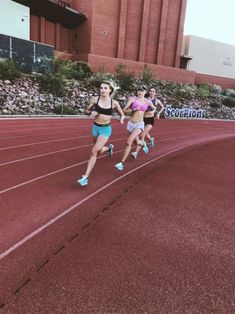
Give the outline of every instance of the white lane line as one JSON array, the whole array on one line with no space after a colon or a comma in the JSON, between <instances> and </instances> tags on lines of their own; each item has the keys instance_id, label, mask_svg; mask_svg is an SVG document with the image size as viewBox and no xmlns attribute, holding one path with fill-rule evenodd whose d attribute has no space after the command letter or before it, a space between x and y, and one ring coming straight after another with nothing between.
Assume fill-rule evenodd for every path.
<instances>
[{"instance_id":1,"label":"white lane line","mask_svg":"<svg viewBox=\"0 0 235 314\"><path fill-rule=\"evenodd\" d=\"M70 169L84 164L88 162L88 160L85 160L85 161L77 163L67 167L56 170L32 179L21 183L16 185L0 191L0 195L13 190L21 187L26 185L40 180L56 174ZM179 137L175 138L170 138L158 141L159 142L178 139ZM114 154L116 154L120 152L123 152L123 148L122 150L115 151ZM108 156L104 155L97 158L98 159L103 158ZM187 137L186 135L185 137Z\"/></svg>"},{"instance_id":2,"label":"white lane line","mask_svg":"<svg viewBox=\"0 0 235 314\"><path fill-rule=\"evenodd\" d=\"M66 134L71 133L76 133L75 131L71 131L67 132L63 131L63 132L45 133L39 134L35 134L31 132L30 136L29 134L17 136L11 137L0 138L0 140L15 140L23 138L34 137L46 136L50 135L48 136L54 135L68 133Z\"/></svg>"},{"instance_id":3,"label":"white lane line","mask_svg":"<svg viewBox=\"0 0 235 314\"><path fill-rule=\"evenodd\" d=\"M93 144L88 144L86 145L78 146L70 148L59 150L47 153L36 155L24 158L19 159L6 162L0 164L0 167L12 164L19 162L27 161L28 160L42 157L55 154L61 153L78 149L88 147L93 146ZM115 139L112 140L112 142L114 142L126 139L126 136L125 138Z\"/></svg>"},{"instance_id":4,"label":"white lane line","mask_svg":"<svg viewBox=\"0 0 235 314\"><path fill-rule=\"evenodd\" d=\"M13 190L21 187L26 185L40 180L56 174L70 169L84 164L88 162L88 160L82 162L74 164L70 166L53 171L30 180L26 181L6 189L0 191L0 195ZM187 134L186 136L170 138L162 140L157 141L157 143L171 140L176 140L183 137L188 137ZM121 150L115 151L114 154L116 154L123 151L123 149ZM106 155L104 155L97 158L98 159L106 157Z\"/></svg>"},{"instance_id":5,"label":"white lane line","mask_svg":"<svg viewBox=\"0 0 235 314\"><path fill-rule=\"evenodd\" d=\"M88 145L78 146L66 149L59 150L47 153L35 155L32 156L19 159L0 163L0 167L3 166L9 165L14 163L21 162L32 159L37 158L43 157L49 155L57 154L58 153L65 152L70 150L74 150L86 147L91 146L94 144L90 144ZM162 142L175 139L186 138L192 136L197 136L197 134L188 134L186 135L180 136L173 138L164 139L160 140L157 140L157 142ZM38 143L22 145L23 146L16 146L11 148L20 147L24 147L30 145L35 145L43 143L49 143L57 141L62 141L60 140L56 140L54 141L38 142ZM126 136L125 138L113 139L110 141L113 142L126 139ZM70 138L71 139L82 138L91 137L89 136L80 136L82 137ZM119 135L121 134L117 134L115 135Z\"/></svg>"},{"instance_id":6,"label":"white lane line","mask_svg":"<svg viewBox=\"0 0 235 314\"><path fill-rule=\"evenodd\" d=\"M12 149L18 148L31 146L36 145L51 143L56 142L70 140L84 138L91 138L91 136L90 134L88 135L73 137L59 139L46 141L36 142L24 144L12 146L1 148L0 147L0 151ZM121 133L117 133L114 135L118 135L123 134L123 132Z\"/></svg>"},{"instance_id":7,"label":"white lane line","mask_svg":"<svg viewBox=\"0 0 235 314\"><path fill-rule=\"evenodd\" d=\"M0 254L0 260L1 260L8 255L14 251L25 243L30 240L41 232L60 219L72 211L76 208L96 195L112 185L117 182L134 172L160 159L171 154L181 150L187 147L194 146L195 144L194 142L194 144L183 146L179 148L175 149L163 154L163 155L156 157L149 161L127 172L116 179L113 180L101 188L97 190L78 202L67 209L66 209L60 214L55 217L22 239Z\"/></svg>"},{"instance_id":8,"label":"white lane line","mask_svg":"<svg viewBox=\"0 0 235 314\"><path fill-rule=\"evenodd\" d=\"M0 151L12 149L18 148L31 146L36 145L45 144L50 143L63 141L76 139L90 137L90 136L86 135L88 136L81 136L65 138L53 140L47 141L36 142L25 144L18 145L16 146L12 146L1 148L0 147Z\"/></svg>"},{"instance_id":9,"label":"white lane line","mask_svg":"<svg viewBox=\"0 0 235 314\"><path fill-rule=\"evenodd\" d=\"M15 130L9 129L11 130L0 130L2 134L3 133L14 133L23 132L32 131L34 132L44 130L55 131L63 129L63 130L67 130L80 128L89 127L85 125L84 126L78 125L77 126L73 126L69 127L70 126L53 127L37 128L38 127L23 129L19 128L17 131L17 129Z\"/></svg>"},{"instance_id":10,"label":"white lane line","mask_svg":"<svg viewBox=\"0 0 235 314\"><path fill-rule=\"evenodd\" d=\"M84 164L88 162L88 160L85 160L85 161L77 163L67 167L59 169L41 176L35 178L21 183L17 185L11 187L0 191L0 194L4 194L5 193L13 190L26 185L32 183L50 176L56 174L70 169ZM99 157L96 159L100 159L108 156L104 155ZM117 151L113 154L116 154L123 151L124 150L120 150L118 151Z\"/></svg>"},{"instance_id":11,"label":"white lane line","mask_svg":"<svg viewBox=\"0 0 235 314\"><path fill-rule=\"evenodd\" d=\"M2 166L10 165L16 163L25 161L33 159L38 158L55 154L61 153L78 149L88 147L93 145L91 144L87 144L89 145L78 146L61 150L59 150L47 153L36 155L24 158L19 159L6 162L0 164L0 168Z\"/></svg>"},{"instance_id":12,"label":"white lane line","mask_svg":"<svg viewBox=\"0 0 235 314\"><path fill-rule=\"evenodd\" d=\"M56 174L70 169L84 164L88 162L88 160L85 160L85 161L74 164L70 166L53 171L30 180L23 182L19 184L6 189L0 191L0 195L18 188L26 185L37 181ZM170 138L162 140L157 141L157 143L171 140L176 140L183 137L188 137L187 134L186 136ZM116 154L123 151L123 149L115 152L113 153ZM104 155L97 158L98 159L103 158L108 156ZM234 136L232 135L226 135L229 136ZM192 136L194 136L193 134Z\"/></svg>"}]
</instances>

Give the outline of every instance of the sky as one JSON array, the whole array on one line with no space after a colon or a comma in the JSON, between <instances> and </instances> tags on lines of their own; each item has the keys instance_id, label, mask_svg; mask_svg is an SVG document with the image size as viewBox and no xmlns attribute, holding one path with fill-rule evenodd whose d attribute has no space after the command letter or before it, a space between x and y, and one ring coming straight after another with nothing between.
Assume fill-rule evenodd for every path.
<instances>
[{"instance_id":1,"label":"sky","mask_svg":"<svg viewBox=\"0 0 235 314\"><path fill-rule=\"evenodd\" d=\"M184 30L184 35L193 35L209 39L215 40L221 42L230 44L235 46L235 0L187 0L187 4L185 21Z\"/></svg>"}]
</instances>

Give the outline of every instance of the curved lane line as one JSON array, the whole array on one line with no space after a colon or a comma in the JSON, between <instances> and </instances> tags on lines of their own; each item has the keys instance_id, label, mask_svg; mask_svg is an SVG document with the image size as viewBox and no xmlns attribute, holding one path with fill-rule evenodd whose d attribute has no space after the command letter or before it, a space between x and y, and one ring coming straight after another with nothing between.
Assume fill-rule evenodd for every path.
<instances>
[{"instance_id":1,"label":"curved lane line","mask_svg":"<svg viewBox=\"0 0 235 314\"><path fill-rule=\"evenodd\" d=\"M0 163L0 167L3 166L9 165L14 163L21 162L32 159L46 156L55 154L72 150L75 150L81 148L92 146L94 144L87 144L89 145L85 145L73 147L65 149L54 151L42 154L32 156L15 160L9 161L2 163ZM171 140L188 137L192 136L196 136L196 134L190 134L192 135L178 136L178 137L159 140L156 142L162 142L166 141ZM127 139L126 138L125 136L124 138L114 139L111 141L114 142ZM85 135L84 137L86 137ZM82 138L81 136L80 138Z\"/></svg>"},{"instance_id":2,"label":"curved lane line","mask_svg":"<svg viewBox=\"0 0 235 314\"><path fill-rule=\"evenodd\" d=\"M85 161L75 164L68 166L64 168L59 169L52 172L50 172L44 175L42 175L33 179L26 181L16 185L0 191L0 195L18 188L26 185L37 181L56 174L70 169L84 164L88 162L88 160L85 160ZM162 140L157 141L159 142L161 142L165 141L178 139L180 137L176 137L174 138L170 138ZM121 153L119 152L123 152L123 148L122 150L115 151L114 154ZM96 159L100 159L108 156L104 155L99 157ZM189 136L184 136L187 137Z\"/></svg>"},{"instance_id":3,"label":"curved lane line","mask_svg":"<svg viewBox=\"0 0 235 314\"><path fill-rule=\"evenodd\" d=\"M12 146L1 148L0 147L0 151L5 150L13 149L18 148L24 147L37 145L50 143L62 141L77 139L82 138L89 137L91 136L77 136L79 137L74 137L58 139L54 140L46 141L36 142L25 144L18 145L16 146Z\"/></svg>"},{"instance_id":4,"label":"curved lane line","mask_svg":"<svg viewBox=\"0 0 235 314\"><path fill-rule=\"evenodd\" d=\"M0 260L7 256L25 243L30 240L44 230L57 221L62 218L69 213L79 206L98 194L115 183L121 180L132 173L164 157L188 147L192 147L198 144L204 144L200 142L192 144L183 146L179 148L175 149L163 154L163 155L156 157L149 161L127 172L116 179L113 180L99 189L89 195L75 204L65 210L60 214L55 217L22 239L0 254Z\"/></svg>"}]
</instances>

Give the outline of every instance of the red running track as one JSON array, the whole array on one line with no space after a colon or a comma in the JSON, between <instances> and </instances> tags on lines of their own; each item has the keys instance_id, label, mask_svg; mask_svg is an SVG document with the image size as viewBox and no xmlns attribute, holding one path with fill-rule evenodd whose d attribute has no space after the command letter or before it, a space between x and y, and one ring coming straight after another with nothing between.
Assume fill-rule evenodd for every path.
<instances>
[{"instance_id":1,"label":"red running track","mask_svg":"<svg viewBox=\"0 0 235 314\"><path fill-rule=\"evenodd\" d=\"M125 128L114 121L112 141L115 145L115 153L112 158L102 157L98 159L88 187L77 187L76 180L84 171L92 144L90 136L90 120L68 119L47 120L0 120L0 169L1 173L0 190L1 219L0 256L0 302L1 312L12 313L200 313L233 313L234 245L232 239L234 220L234 176L235 122L216 121L160 120L152 131L158 142L155 148L147 155L142 154L137 160L129 159L124 171L120 173L113 166L120 160L127 135Z\"/></svg>"}]
</instances>

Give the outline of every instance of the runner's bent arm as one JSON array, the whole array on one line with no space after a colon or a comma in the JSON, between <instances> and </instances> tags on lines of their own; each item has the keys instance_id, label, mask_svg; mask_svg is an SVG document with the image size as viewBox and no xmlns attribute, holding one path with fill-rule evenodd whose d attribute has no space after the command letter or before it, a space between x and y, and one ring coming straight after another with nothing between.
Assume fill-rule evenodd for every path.
<instances>
[{"instance_id":1,"label":"runner's bent arm","mask_svg":"<svg viewBox=\"0 0 235 314\"><path fill-rule=\"evenodd\" d=\"M85 114L90 115L93 110L92 109L95 105L97 101L97 97L94 97L91 101L87 108L85 110Z\"/></svg>"},{"instance_id":2,"label":"runner's bent arm","mask_svg":"<svg viewBox=\"0 0 235 314\"><path fill-rule=\"evenodd\" d=\"M157 104L155 105L160 105L161 109L160 110L157 114L157 118L159 119L161 114L164 110L165 107L164 106L160 100L157 100Z\"/></svg>"},{"instance_id":3,"label":"runner's bent arm","mask_svg":"<svg viewBox=\"0 0 235 314\"><path fill-rule=\"evenodd\" d=\"M125 116L122 109L121 108L121 107L117 101L114 101L114 109L119 113L120 117L120 123L123 124L125 117Z\"/></svg>"},{"instance_id":4,"label":"runner's bent arm","mask_svg":"<svg viewBox=\"0 0 235 314\"><path fill-rule=\"evenodd\" d=\"M132 108L131 110L130 107L134 101L134 98L133 97L129 99L126 105L123 110L124 113L129 114L132 112Z\"/></svg>"},{"instance_id":5,"label":"runner's bent arm","mask_svg":"<svg viewBox=\"0 0 235 314\"><path fill-rule=\"evenodd\" d=\"M153 110L151 111L149 112L152 112L154 114L156 112L156 108L150 100L147 100L148 102L149 107Z\"/></svg>"}]
</instances>

